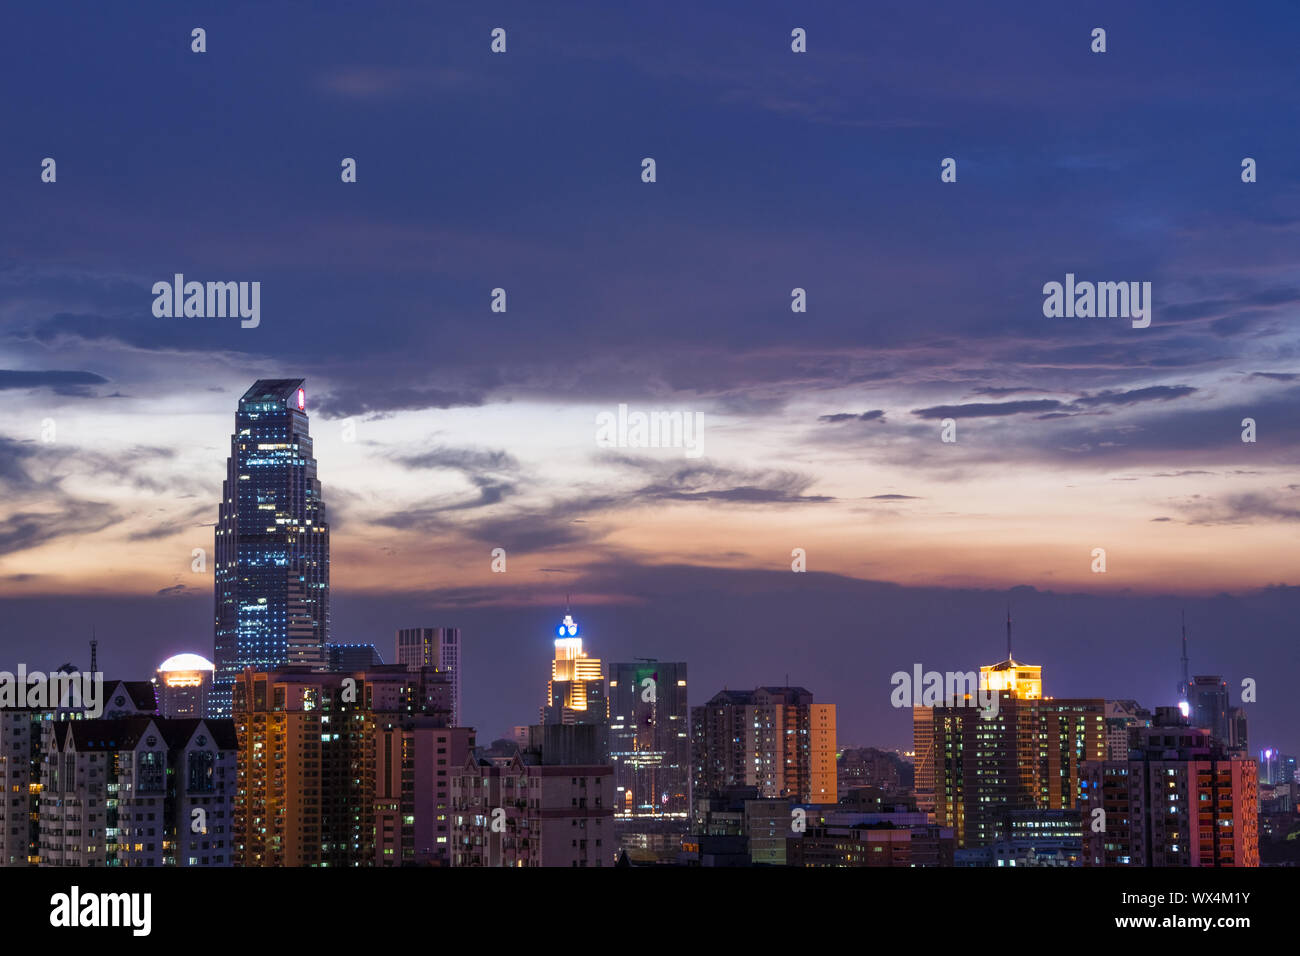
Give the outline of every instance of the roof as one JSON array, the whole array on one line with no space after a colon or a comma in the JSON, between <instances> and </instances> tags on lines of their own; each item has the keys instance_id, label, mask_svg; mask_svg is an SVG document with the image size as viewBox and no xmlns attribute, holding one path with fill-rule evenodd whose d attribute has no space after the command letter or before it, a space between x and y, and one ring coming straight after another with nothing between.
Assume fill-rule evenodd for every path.
<instances>
[{"instance_id":1,"label":"roof","mask_svg":"<svg viewBox=\"0 0 1300 956\"><path fill-rule=\"evenodd\" d=\"M287 401L294 396L298 389L303 386L305 379L259 379L247 390L241 398L240 402L262 402Z\"/></svg>"},{"instance_id":2,"label":"roof","mask_svg":"<svg viewBox=\"0 0 1300 956\"><path fill-rule=\"evenodd\" d=\"M200 655L191 653L181 653L170 657L160 664L156 670L162 672L200 670L206 670L211 671L215 669L215 665Z\"/></svg>"}]
</instances>

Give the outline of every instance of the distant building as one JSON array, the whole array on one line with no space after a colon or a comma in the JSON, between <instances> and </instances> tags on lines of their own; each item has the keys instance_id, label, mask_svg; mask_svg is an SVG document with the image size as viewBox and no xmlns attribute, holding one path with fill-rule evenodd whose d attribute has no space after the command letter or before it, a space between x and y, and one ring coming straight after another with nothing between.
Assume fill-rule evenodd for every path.
<instances>
[{"instance_id":1,"label":"distant building","mask_svg":"<svg viewBox=\"0 0 1300 956\"><path fill-rule=\"evenodd\" d=\"M1149 727L1151 723L1151 713L1133 700L1106 701L1105 720L1106 746L1106 760L1127 760L1130 743L1131 730L1138 727Z\"/></svg>"},{"instance_id":2,"label":"distant building","mask_svg":"<svg viewBox=\"0 0 1300 956\"><path fill-rule=\"evenodd\" d=\"M350 644L330 643L325 646L329 670L335 672L349 672L365 670L383 665L382 657L373 644Z\"/></svg>"},{"instance_id":3,"label":"distant building","mask_svg":"<svg viewBox=\"0 0 1300 956\"><path fill-rule=\"evenodd\" d=\"M751 691L723 691L691 711L693 792L698 795L737 786L755 786L762 797L788 797L799 803L835 803L837 799L836 762L836 705L815 703L811 692L801 687L761 687Z\"/></svg>"},{"instance_id":4,"label":"distant building","mask_svg":"<svg viewBox=\"0 0 1300 956\"><path fill-rule=\"evenodd\" d=\"M689 714L687 702L687 664L644 660L610 664L609 697L609 758L615 770L616 816L623 818L687 818L689 811L690 763Z\"/></svg>"},{"instance_id":5,"label":"distant building","mask_svg":"<svg viewBox=\"0 0 1300 956\"><path fill-rule=\"evenodd\" d=\"M708 866L767 865L784 866L787 862L786 838L791 829L793 801L788 798L764 797L757 787L740 785L696 793L692 812L691 831L683 843L694 846L692 865Z\"/></svg>"},{"instance_id":6,"label":"distant building","mask_svg":"<svg viewBox=\"0 0 1300 956\"><path fill-rule=\"evenodd\" d=\"M214 664L200 655L186 653L172 656L159 665L155 682L159 713L166 718L203 717L209 714L209 697L212 686Z\"/></svg>"},{"instance_id":7,"label":"distant building","mask_svg":"<svg viewBox=\"0 0 1300 956\"><path fill-rule=\"evenodd\" d=\"M396 639L396 662L409 668L435 667L449 675L451 695L451 723L455 726L461 726L461 708L462 666L460 662L461 642L461 629L450 627L419 627L398 629Z\"/></svg>"},{"instance_id":8,"label":"distant building","mask_svg":"<svg viewBox=\"0 0 1300 956\"><path fill-rule=\"evenodd\" d=\"M794 867L916 867L953 866L954 842L953 830L922 821L910 825L886 820L867 822L850 822L814 825L802 834L788 837L788 865Z\"/></svg>"},{"instance_id":9,"label":"distant building","mask_svg":"<svg viewBox=\"0 0 1300 956\"><path fill-rule=\"evenodd\" d=\"M116 719L54 721L45 725L39 814L41 866L232 866L232 801L236 785L235 734L230 720L189 718L175 719L141 716Z\"/></svg>"},{"instance_id":10,"label":"distant building","mask_svg":"<svg viewBox=\"0 0 1300 956\"><path fill-rule=\"evenodd\" d=\"M1130 760L1087 761L1082 767L1080 808L1089 823L1098 807L1104 812L1102 828L1084 827L1084 866L1163 866L1252 867L1259 865L1257 765L1254 760L1232 757L1208 729L1189 726L1176 708L1158 708L1152 727L1135 729Z\"/></svg>"},{"instance_id":11,"label":"distant building","mask_svg":"<svg viewBox=\"0 0 1300 956\"><path fill-rule=\"evenodd\" d=\"M1205 729L1225 748L1230 746L1229 714L1230 708L1227 682L1220 676L1193 676L1188 687L1189 726Z\"/></svg>"},{"instance_id":12,"label":"distant building","mask_svg":"<svg viewBox=\"0 0 1300 956\"><path fill-rule=\"evenodd\" d=\"M546 702L541 709L541 724L588 724L607 725L609 715L605 679L600 658L592 658L584 651L578 625L571 614L567 614L557 627L554 645L555 655L551 663L551 677L548 682Z\"/></svg>"},{"instance_id":13,"label":"distant building","mask_svg":"<svg viewBox=\"0 0 1300 956\"><path fill-rule=\"evenodd\" d=\"M837 762L837 785L841 797L849 790L862 787L868 787L888 792L898 792L902 790L903 767L900 758L892 752L869 747L846 749L840 753Z\"/></svg>"}]
</instances>

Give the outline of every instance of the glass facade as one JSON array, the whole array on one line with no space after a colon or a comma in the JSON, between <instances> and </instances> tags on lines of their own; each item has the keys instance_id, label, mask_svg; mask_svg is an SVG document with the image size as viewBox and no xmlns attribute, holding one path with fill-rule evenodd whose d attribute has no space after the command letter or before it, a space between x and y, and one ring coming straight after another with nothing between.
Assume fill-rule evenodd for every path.
<instances>
[{"instance_id":1,"label":"glass facade","mask_svg":"<svg viewBox=\"0 0 1300 956\"><path fill-rule=\"evenodd\" d=\"M306 412L303 380L259 380L240 398L215 535L215 668L211 706L214 715L230 717L232 684L246 666L269 670L288 665L304 665L319 669L327 667L326 645L329 633L329 533Z\"/></svg>"}]
</instances>

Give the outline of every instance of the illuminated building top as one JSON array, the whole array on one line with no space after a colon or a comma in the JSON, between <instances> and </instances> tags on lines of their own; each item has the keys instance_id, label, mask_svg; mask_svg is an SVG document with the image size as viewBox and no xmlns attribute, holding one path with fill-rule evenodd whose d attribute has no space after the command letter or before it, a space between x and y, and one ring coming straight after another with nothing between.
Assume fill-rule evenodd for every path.
<instances>
[{"instance_id":1,"label":"illuminated building top","mask_svg":"<svg viewBox=\"0 0 1300 956\"><path fill-rule=\"evenodd\" d=\"M1041 666L1020 663L1010 658L1000 663L980 667L981 683L994 691L1008 691L1012 697L1023 699L1042 699L1042 691Z\"/></svg>"}]
</instances>

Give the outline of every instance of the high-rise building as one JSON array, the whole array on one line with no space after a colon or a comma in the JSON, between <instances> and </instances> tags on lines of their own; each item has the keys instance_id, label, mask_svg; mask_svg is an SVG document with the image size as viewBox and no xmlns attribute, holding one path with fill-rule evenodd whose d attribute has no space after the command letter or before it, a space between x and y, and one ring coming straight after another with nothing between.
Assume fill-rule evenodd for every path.
<instances>
[{"instance_id":1,"label":"high-rise building","mask_svg":"<svg viewBox=\"0 0 1300 956\"><path fill-rule=\"evenodd\" d=\"M375 866L450 866L452 833L451 779L461 769L476 743L473 728L449 727L439 718L426 716L389 718L376 722L375 857Z\"/></svg>"},{"instance_id":2,"label":"high-rise building","mask_svg":"<svg viewBox=\"0 0 1300 956\"><path fill-rule=\"evenodd\" d=\"M935 773L936 763L933 728L933 707L917 705L913 707L914 794L919 810L923 812L933 812L935 808Z\"/></svg>"},{"instance_id":3,"label":"high-rise building","mask_svg":"<svg viewBox=\"0 0 1300 956\"><path fill-rule=\"evenodd\" d=\"M172 656L159 665L155 681L160 713L165 718L199 717L207 716L214 669L214 664L198 654L185 653Z\"/></svg>"},{"instance_id":4,"label":"high-rise building","mask_svg":"<svg viewBox=\"0 0 1300 956\"><path fill-rule=\"evenodd\" d=\"M412 669L431 666L448 673L451 691L451 722L453 726L461 726L461 667L460 663L461 633L460 628L444 627L399 628L396 640L396 662Z\"/></svg>"},{"instance_id":5,"label":"high-rise building","mask_svg":"<svg viewBox=\"0 0 1300 956\"><path fill-rule=\"evenodd\" d=\"M551 663L551 678L548 682L546 703L541 709L541 724L607 724L609 715L605 679L600 658L589 657L583 649L583 642L579 634L579 626L568 613L556 629L555 656Z\"/></svg>"},{"instance_id":6,"label":"high-rise building","mask_svg":"<svg viewBox=\"0 0 1300 956\"><path fill-rule=\"evenodd\" d=\"M837 799L836 758L836 705L815 703L812 692L800 687L761 687L751 691L723 691L691 711L691 736L693 789L697 800L711 792L738 786L754 786L762 797L789 797L800 803L835 803Z\"/></svg>"},{"instance_id":7,"label":"high-rise building","mask_svg":"<svg viewBox=\"0 0 1300 956\"><path fill-rule=\"evenodd\" d=\"M1229 713L1230 709L1227 682L1220 676L1201 675L1192 677L1188 688L1189 722L1190 726L1208 730L1212 737L1227 747L1230 741Z\"/></svg>"},{"instance_id":8,"label":"high-rise building","mask_svg":"<svg viewBox=\"0 0 1300 956\"><path fill-rule=\"evenodd\" d=\"M138 716L112 719L54 721L45 724L39 817L41 866L232 866L232 801L236 784L235 735L231 720Z\"/></svg>"},{"instance_id":9,"label":"high-rise building","mask_svg":"<svg viewBox=\"0 0 1300 956\"><path fill-rule=\"evenodd\" d=\"M954 828L958 849L988 846L998 838L1001 813L1013 810L1074 809L1077 798L1081 762L1106 758L1105 703L1102 699L1058 699L1042 697L1041 667L1017 663L1011 656L1001 663L981 668L980 683L997 692L998 709L992 717L973 704L933 708L932 727L935 768L935 823Z\"/></svg>"},{"instance_id":10,"label":"high-rise building","mask_svg":"<svg viewBox=\"0 0 1300 956\"><path fill-rule=\"evenodd\" d=\"M238 743L238 789L234 809L236 866L366 866L416 860L418 819L421 833L432 833L435 858L439 771L450 772L452 751L460 745L457 735L436 732L446 726L450 696L445 675L430 666L413 672L398 664L347 674L288 668L274 672L246 671L234 687L234 720ZM444 784L442 801L451 801ZM412 814L402 814L402 806L412 807Z\"/></svg>"},{"instance_id":11,"label":"high-rise building","mask_svg":"<svg viewBox=\"0 0 1300 956\"><path fill-rule=\"evenodd\" d=\"M1253 759L1231 756L1209 730L1191 726L1175 707L1158 707L1153 726L1135 728L1129 760L1086 761L1082 768L1080 805L1086 825L1098 820L1102 826L1084 825L1085 866L1167 866L1253 867L1259 865L1257 765Z\"/></svg>"},{"instance_id":12,"label":"high-rise building","mask_svg":"<svg viewBox=\"0 0 1300 956\"><path fill-rule=\"evenodd\" d=\"M687 818L689 811L690 748L687 697L687 664L642 660L610 664L609 696L610 718L609 726L610 760L615 769L615 815L621 818Z\"/></svg>"},{"instance_id":13,"label":"high-rise building","mask_svg":"<svg viewBox=\"0 0 1300 956\"><path fill-rule=\"evenodd\" d=\"M264 672L291 665L324 670L329 632L329 532L309 427L302 379L259 380L239 399L215 535L215 661L213 713L230 716L232 687L247 666Z\"/></svg>"}]
</instances>

